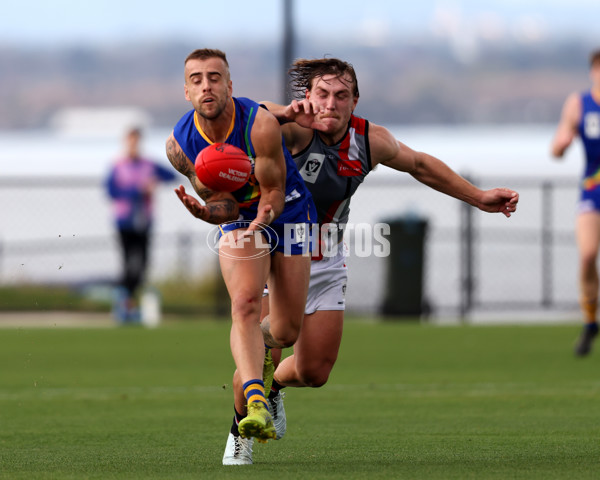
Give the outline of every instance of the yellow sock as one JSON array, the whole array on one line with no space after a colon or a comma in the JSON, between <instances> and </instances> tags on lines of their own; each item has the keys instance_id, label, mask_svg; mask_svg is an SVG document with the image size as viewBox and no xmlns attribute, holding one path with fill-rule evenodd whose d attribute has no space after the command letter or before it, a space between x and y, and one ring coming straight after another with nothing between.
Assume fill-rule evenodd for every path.
<instances>
[{"instance_id":1,"label":"yellow sock","mask_svg":"<svg viewBox=\"0 0 600 480\"><path fill-rule=\"evenodd\" d=\"M596 316L597 312L598 298L594 299L581 299L580 305L584 316L584 320L586 324L596 323Z\"/></svg>"},{"instance_id":2,"label":"yellow sock","mask_svg":"<svg viewBox=\"0 0 600 480\"><path fill-rule=\"evenodd\" d=\"M264 384L262 380L258 379L246 382L243 386L245 395L248 404L255 402L263 402L266 408L267 406L264 389Z\"/></svg>"}]
</instances>

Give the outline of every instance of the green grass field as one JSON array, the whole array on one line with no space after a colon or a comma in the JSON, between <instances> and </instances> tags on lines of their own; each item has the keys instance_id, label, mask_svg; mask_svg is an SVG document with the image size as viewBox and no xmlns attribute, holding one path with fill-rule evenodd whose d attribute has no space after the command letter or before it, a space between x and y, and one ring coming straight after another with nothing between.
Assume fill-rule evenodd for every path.
<instances>
[{"instance_id":1,"label":"green grass field","mask_svg":"<svg viewBox=\"0 0 600 480\"><path fill-rule=\"evenodd\" d=\"M231 478L334 479L470 479L591 479L600 477L600 350L585 359L575 359L571 353L578 326L436 327L397 323L365 323L352 321L346 325L340 357L328 384L320 389L287 389L288 434L282 440L254 446L254 466L222 467L221 458L232 416L231 376L233 365L228 347L228 322L171 323L154 330L131 328L87 329L0 329L0 479L227 479Z\"/></svg>"}]
</instances>

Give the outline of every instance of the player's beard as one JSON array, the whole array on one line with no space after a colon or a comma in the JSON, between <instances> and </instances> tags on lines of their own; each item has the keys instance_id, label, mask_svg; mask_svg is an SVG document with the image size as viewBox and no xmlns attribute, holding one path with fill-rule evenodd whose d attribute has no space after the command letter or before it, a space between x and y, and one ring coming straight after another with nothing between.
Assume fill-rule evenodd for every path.
<instances>
[{"instance_id":1,"label":"player's beard","mask_svg":"<svg viewBox=\"0 0 600 480\"><path fill-rule=\"evenodd\" d=\"M208 120L212 120L219 117L225 109L227 104L227 99L224 101L220 101L218 102L214 101L208 104L202 103L197 111L200 116ZM202 108L207 105L211 105L209 109Z\"/></svg>"}]
</instances>

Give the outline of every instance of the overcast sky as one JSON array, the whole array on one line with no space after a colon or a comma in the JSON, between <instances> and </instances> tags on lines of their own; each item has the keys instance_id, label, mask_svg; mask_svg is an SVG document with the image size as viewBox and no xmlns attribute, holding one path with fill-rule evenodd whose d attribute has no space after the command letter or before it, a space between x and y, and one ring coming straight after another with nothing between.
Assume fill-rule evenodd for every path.
<instances>
[{"instance_id":1,"label":"overcast sky","mask_svg":"<svg viewBox=\"0 0 600 480\"><path fill-rule=\"evenodd\" d=\"M251 39L267 39L280 38L283 0L210 0L170 0L166 2L149 2L145 0L102 0L91 2L76 0L33 0L28 2L4 2L0 19L0 45L52 46L57 45L110 43L135 40L192 39L218 46L247 37ZM426 36L478 36L499 38L508 35L530 39L555 38L564 34L593 36L600 14L600 0L442 0L438 1L372 0L293 0L297 32L330 39L350 38L372 44L383 43L388 35Z\"/></svg>"}]
</instances>

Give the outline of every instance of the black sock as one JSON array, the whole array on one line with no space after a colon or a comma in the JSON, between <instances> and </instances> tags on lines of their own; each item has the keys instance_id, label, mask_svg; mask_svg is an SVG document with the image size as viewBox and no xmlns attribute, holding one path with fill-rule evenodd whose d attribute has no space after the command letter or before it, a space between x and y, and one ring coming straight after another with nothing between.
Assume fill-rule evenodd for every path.
<instances>
[{"instance_id":1,"label":"black sock","mask_svg":"<svg viewBox=\"0 0 600 480\"><path fill-rule=\"evenodd\" d=\"M267 397L272 398L278 395L280 390L284 388L285 388L285 386L280 384L274 380L273 380L271 388L271 391Z\"/></svg>"},{"instance_id":2,"label":"black sock","mask_svg":"<svg viewBox=\"0 0 600 480\"><path fill-rule=\"evenodd\" d=\"M239 436L239 432L238 427L239 422L246 417L246 415L242 415L237 412L237 411L234 406L234 415L232 425L230 432L235 436Z\"/></svg>"}]
</instances>

